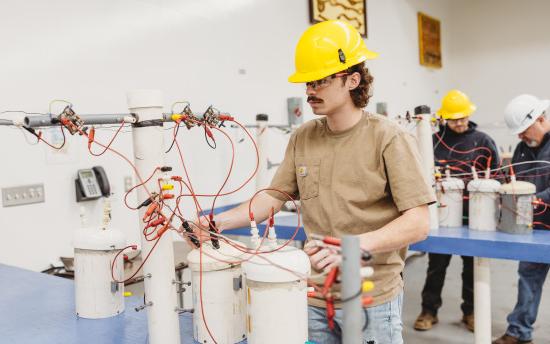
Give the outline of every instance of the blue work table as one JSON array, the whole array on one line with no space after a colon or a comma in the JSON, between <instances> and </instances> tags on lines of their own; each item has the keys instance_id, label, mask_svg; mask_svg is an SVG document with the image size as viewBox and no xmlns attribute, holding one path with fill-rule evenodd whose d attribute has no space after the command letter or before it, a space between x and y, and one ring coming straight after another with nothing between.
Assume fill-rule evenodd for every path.
<instances>
[{"instance_id":1,"label":"blue work table","mask_svg":"<svg viewBox=\"0 0 550 344\"><path fill-rule=\"evenodd\" d=\"M77 317L75 313L74 288L74 282L70 280L0 264L0 343L5 344L62 344L144 344L148 343L147 321L145 311L137 312L133 309L143 303L138 297L125 297L125 311L121 314L111 318L91 320ZM180 316L181 344L193 344L192 315L185 313Z\"/></svg>"}]
</instances>

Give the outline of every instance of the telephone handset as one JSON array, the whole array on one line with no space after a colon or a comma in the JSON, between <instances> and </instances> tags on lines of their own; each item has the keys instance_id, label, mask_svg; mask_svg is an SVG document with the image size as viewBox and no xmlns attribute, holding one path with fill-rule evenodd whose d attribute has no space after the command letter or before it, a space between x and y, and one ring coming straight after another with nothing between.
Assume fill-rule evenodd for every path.
<instances>
[{"instance_id":1,"label":"telephone handset","mask_svg":"<svg viewBox=\"0 0 550 344\"><path fill-rule=\"evenodd\" d=\"M75 181L77 196L77 202L91 200L103 197L110 197L110 185L104 169L100 166L96 166L91 169L82 169L77 171L78 177Z\"/></svg>"}]
</instances>

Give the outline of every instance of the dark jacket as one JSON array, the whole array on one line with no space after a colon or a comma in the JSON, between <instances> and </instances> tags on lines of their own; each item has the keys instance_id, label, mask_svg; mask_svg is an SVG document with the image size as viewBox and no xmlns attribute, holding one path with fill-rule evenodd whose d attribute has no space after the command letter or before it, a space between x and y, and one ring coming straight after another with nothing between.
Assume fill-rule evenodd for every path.
<instances>
[{"instance_id":1,"label":"dark jacket","mask_svg":"<svg viewBox=\"0 0 550 344\"><path fill-rule=\"evenodd\" d=\"M490 136L480 131L476 130L477 124L469 120L468 129L466 132L460 134L456 133L446 126L440 126L439 133L433 135L435 165L444 167L447 165L459 168L467 173L471 172L470 166L477 160L476 168L479 172L486 169L488 160L487 158L491 156L491 169L498 168L500 160L495 142ZM468 201L466 197L463 204L464 225L468 225ZM484 146L490 150L480 149L467 153L459 153L467 151ZM462 173L461 171L451 170L452 174ZM465 178L464 182L467 187L467 181L472 178ZM464 195L468 195L466 187L464 191ZM447 149L447 146L454 150ZM452 151L457 149L459 152Z\"/></svg>"},{"instance_id":2,"label":"dark jacket","mask_svg":"<svg viewBox=\"0 0 550 344\"><path fill-rule=\"evenodd\" d=\"M550 165L542 163L530 163L521 165L513 166L517 179L529 182L536 185L536 196L546 203L550 205L550 174ZM538 147L532 148L523 142L519 143L516 148L512 159L512 163L539 160L550 161L550 132L545 134L541 143ZM534 221L550 225L550 208L543 213L534 217ZM539 225L535 225L535 228L543 228ZM543 210L539 208L537 211Z\"/></svg>"},{"instance_id":3,"label":"dark jacket","mask_svg":"<svg viewBox=\"0 0 550 344\"><path fill-rule=\"evenodd\" d=\"M460 135L456 133L446 126L441 126L438 134L434 134L433 138L435 161L436 166L444 166L448 165L460 168L466 172L470 172L470 167L477 158L478 163L475 168L480 171L482 167L486 168L487 158L479 158L480 155L487 157L491 156L491 168L493 169L498 167L500 161L497 148L495 142L489 135L477 130L477 126L474 122L470 121L468 130ZM480 147L487 147L491 152L484 149L477 150L465 154L452 151L445 147L438 139L437 135L439 136L444 143L451 148L460 151L466 151ZM461 172L456 171L452 171L453 174ZM459 163L464 161L467 165ZM446 162L441 162L442 159Z\"/></svg>"}]
</instances>

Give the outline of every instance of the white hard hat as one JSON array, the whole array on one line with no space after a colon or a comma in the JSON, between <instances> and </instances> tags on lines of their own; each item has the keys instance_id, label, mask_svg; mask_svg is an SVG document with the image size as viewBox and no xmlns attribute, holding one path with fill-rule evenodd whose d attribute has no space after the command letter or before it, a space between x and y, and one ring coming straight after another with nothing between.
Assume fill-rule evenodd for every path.
<instances>
[{"instance_id":1,"label":"white hard hat","mask_svg":"<svg viewBox=\"0 0 550 344\"><path fill-rule=\"evenodd\" d=\"M505 116L504 118L507 125L512 134L518 134L523 132L535 122L545 111L550 105L550 100L541 100L534 96L526 94L523 94L512 99L505 108Z\"/></svg>"}]
</instances>

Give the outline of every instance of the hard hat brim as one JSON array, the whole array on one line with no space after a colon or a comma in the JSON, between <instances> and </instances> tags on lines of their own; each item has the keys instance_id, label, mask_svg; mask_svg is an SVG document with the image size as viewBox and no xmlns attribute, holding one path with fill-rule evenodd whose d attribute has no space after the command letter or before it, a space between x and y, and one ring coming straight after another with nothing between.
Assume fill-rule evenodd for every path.
<instances>
[{"instance_id":1,"label":"hard hat brim","mask_svg":"<svg viewBox=\"0 0 550 344\"><path fill-rule=\"evenodd\" d=\"M358 59L350 60L345 64L340 65L336 68L321 70L323 71L315 71L308 73L302 73L296 72L289 77L288 81L292 83L304 83L319 80L329 76L347 69L355 65L370 59L375 59L380 55L377 53L369 50L365 50Z\"/></svg>"},{"instance_id":2,"label":"hard hat brim","mask_svg":"<svg viewBox=\"0 0 550 344\"><path fill-rule=\"evenodd\" d=\"M442 108L437 111L436 114L442 118L448 120L455 120L471 116L477 109L477 106L474 104L470 104L469 110L458 113L454 113L448 112L442 109Z\"/></svg>"}]
</instances>

